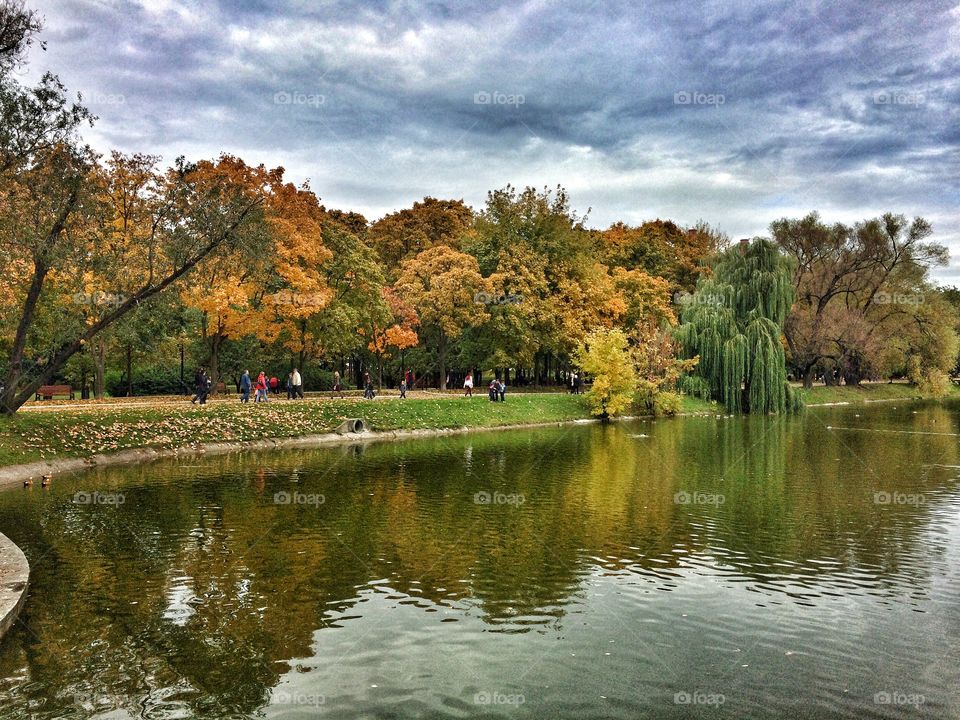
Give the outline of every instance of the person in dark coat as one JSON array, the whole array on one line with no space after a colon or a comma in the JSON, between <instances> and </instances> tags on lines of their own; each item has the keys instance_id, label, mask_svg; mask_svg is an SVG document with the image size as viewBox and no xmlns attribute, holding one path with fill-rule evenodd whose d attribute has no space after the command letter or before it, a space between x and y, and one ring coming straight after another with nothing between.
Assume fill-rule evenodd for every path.
<instances>
[{"instance_id":1,"label":"person in dark coat","mask_svg":"<svg viewBox=\"0 0 960 720\"><path fill-rule=\"evenodd\" d=\"M249 401L252 382L250 377L249 370L245 370L242 375L240 380L241 400L242 403L248 403Z\"/></svg>"},{"instance_id":2,"label":"person in dark coat","mask_svg":"<svg viewBox=\"0 0 960 720\"><path fill-rule=\"evenodd\" d=\"M497 401L498 393L498 380L494 378L490 383L488 387L488 394L490 401L495 402Z\"/></svg>"},{"instance_id":3,"label":"person in dark coat","mask_svg":"<svg viewBox=\"0 0 960 720\"><path fill-rule=\"evenodd\" d=\"M195 376L195 387L196 393L190 402L194 404L199 400L201 404L205 404L207 393L208 395L208 380L205 368L199 367Z\"/></svg>"}]
</instances>

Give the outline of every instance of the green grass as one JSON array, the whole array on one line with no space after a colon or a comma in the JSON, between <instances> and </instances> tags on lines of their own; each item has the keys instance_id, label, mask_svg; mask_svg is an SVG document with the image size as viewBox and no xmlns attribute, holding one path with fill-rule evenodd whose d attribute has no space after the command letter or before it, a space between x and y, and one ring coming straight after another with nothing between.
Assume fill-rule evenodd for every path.
<instances>
[{"instance_id":1,"label":"green grass","mask_svg":"<svg viewBox=\"0 0 960 720\"><path fill-rule=\"evenodd\" d=\"M508 394L505 403L492 403L482 394L468 400L459 396L409 399L287 401L279 398L264 404L241 404L233 399L210 403L205 407L168 399L121 408L107 403L95 407L71 409L67 404L44 410L22 410L11 418L0 418L0 466L61 457L81 457L139 447L172 448L212 442L229 442L308 435L330 431L347 418L361 417L371 430L479 427L566 421L590 416L584 397L561 394Z\"/></svg>"},{"instance_id":2,"label":"green grass","mask_svg":"<svg viewBox=\"0 0 960 720\"><path fill-rule=\"evenodd\" d=\"M719 414L727 412L721 404L714 401L701 399L696 397L684 395L682 398L681 408L680 412L683 414Z\"/></svg>"},{"instance_id":3,"label":"green grass","mask_svg":"<svg viewBox=\"0 0 960 720\"><path fill-rule=\"evenodd\" d=\"M831 403L860 403L881 400L911 399L920 398L916 385L904 383L865 383L859 387L837 386L816 386L810 390L802 390L803 396L806 404L811 405ZM949 397L960 397L960 387L951 384Z\"/></svg>"}]
</instances>

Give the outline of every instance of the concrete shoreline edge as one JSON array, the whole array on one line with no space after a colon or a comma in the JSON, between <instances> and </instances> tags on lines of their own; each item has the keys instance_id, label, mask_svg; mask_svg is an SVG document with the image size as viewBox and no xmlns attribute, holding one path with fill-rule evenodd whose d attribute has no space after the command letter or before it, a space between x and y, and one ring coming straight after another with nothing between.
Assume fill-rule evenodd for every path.
<instances>
[{"instance_id":1,"label":"concrete shoreline edge","mask_svg":"<svg viewBox=\"0 0 960 720\"><path fill-rule=\"evenodd\" d=\"M431 428L350 433L329 432L310 435L217 443L209 443L173 448L134 448L111 453L34 462L0 467L0 491L49 474L53 475L82 472L95 468L150 462L163 459L196 457L208 455L221 455L235 452L277 449L305 449L363 442L387 441L505 430L530 429L602 422L597 417L558 421L487 426L467 426L455 428ZM922 399L918 397L865 399L862 403L910 402ZM858 404L847 401L807 404L807 408L839 406ZM612 417L610 422L653 418L645 415ZM712 416L712 412L679 413L673 417Z\"/></svg>"},{"instance_id":2,"label":"concrete shoreline edge","mask_svg":"<svg viewBox=\"0 0 960 720\"><path fill-rule=\"evenodd\" d=\"M25 604L29 582L29 564L22 550L4 534L0 533L0 639L6 634L16 621L22 608Z\"/></svg>"},{"instance_id":3,"label":"concrete shoreline edge","mask_svg":"<svg viewBox=\"0 0 960 720\"><path fill-rule=\"evenodd\" d=\"M307 449L349 444L424 438L480 432L526 429L597 423L602 422L594 417L573 420L475 427L440 428L382 431L365 431L357 433L340 433L334 432L290 437L203 444L173 448L137 448L85 457L66 458L0 467L0 490L8 489L29 480L34 480L44 476L77 473L97 468L144 463L166 459L221 455L236 452L283 449ZM615 420L638 419L623 417Z\"/></svg>"}]
</instances>

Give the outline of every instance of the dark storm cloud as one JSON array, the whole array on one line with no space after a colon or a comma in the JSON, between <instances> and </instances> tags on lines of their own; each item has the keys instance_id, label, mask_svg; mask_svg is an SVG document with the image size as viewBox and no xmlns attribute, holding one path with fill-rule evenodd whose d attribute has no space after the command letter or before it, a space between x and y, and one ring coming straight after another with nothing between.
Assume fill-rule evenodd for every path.
<instances>
[{"instance_id":1,"label":"dark storm cloud","mask_svg":"<svg viewBox=\"0 0 960 720\"><path fill-rule=\"evenodd\" d=\"M960 173L960 12L951 3L815 2L716 3L630 2L421 3L406 1L307 2L168 0L35 0L47 18L48 53L34 58L33 73L48 66L84 95L101 119L91 137L99 147L197 156L229 151L252 161L284 165L294 179L309 178L326 203L359 209L372 217L409 204L426 193L482 204L486 190L506 184L567 185L578 207L593 206L593 224L667 216L689 224L701 217L739 237L763 233L772 218L819 209L827 219L851 221L888 210L929 217L940 239L960 250L957 186Z\"/></svg>"}]
</instances>

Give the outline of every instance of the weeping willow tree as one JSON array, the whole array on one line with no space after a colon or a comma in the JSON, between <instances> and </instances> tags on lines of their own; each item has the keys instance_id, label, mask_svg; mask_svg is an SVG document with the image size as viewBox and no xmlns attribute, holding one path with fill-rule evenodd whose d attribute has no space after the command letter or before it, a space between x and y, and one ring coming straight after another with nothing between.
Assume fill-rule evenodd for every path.
<instances>
[{"instance_id":1,"label":"weeping willow tree","mask_svg":"<svg viewBox=\"0 0 960 720\"><path fill-rule=\"evenodd\" d=\"M699 385L713 399L724 404L730 413L776 413L795 412L801 408L800 398L787 383L784 345L781 340L784 323L793 301L793 261L780 252L775 244L765 239L757 239L752 242L728 249L715 262L712 275L698 282L696 292L681 303L681 323L676 333L686 358L700 357L691 386Z\"/></svg>"}]
</instances>

